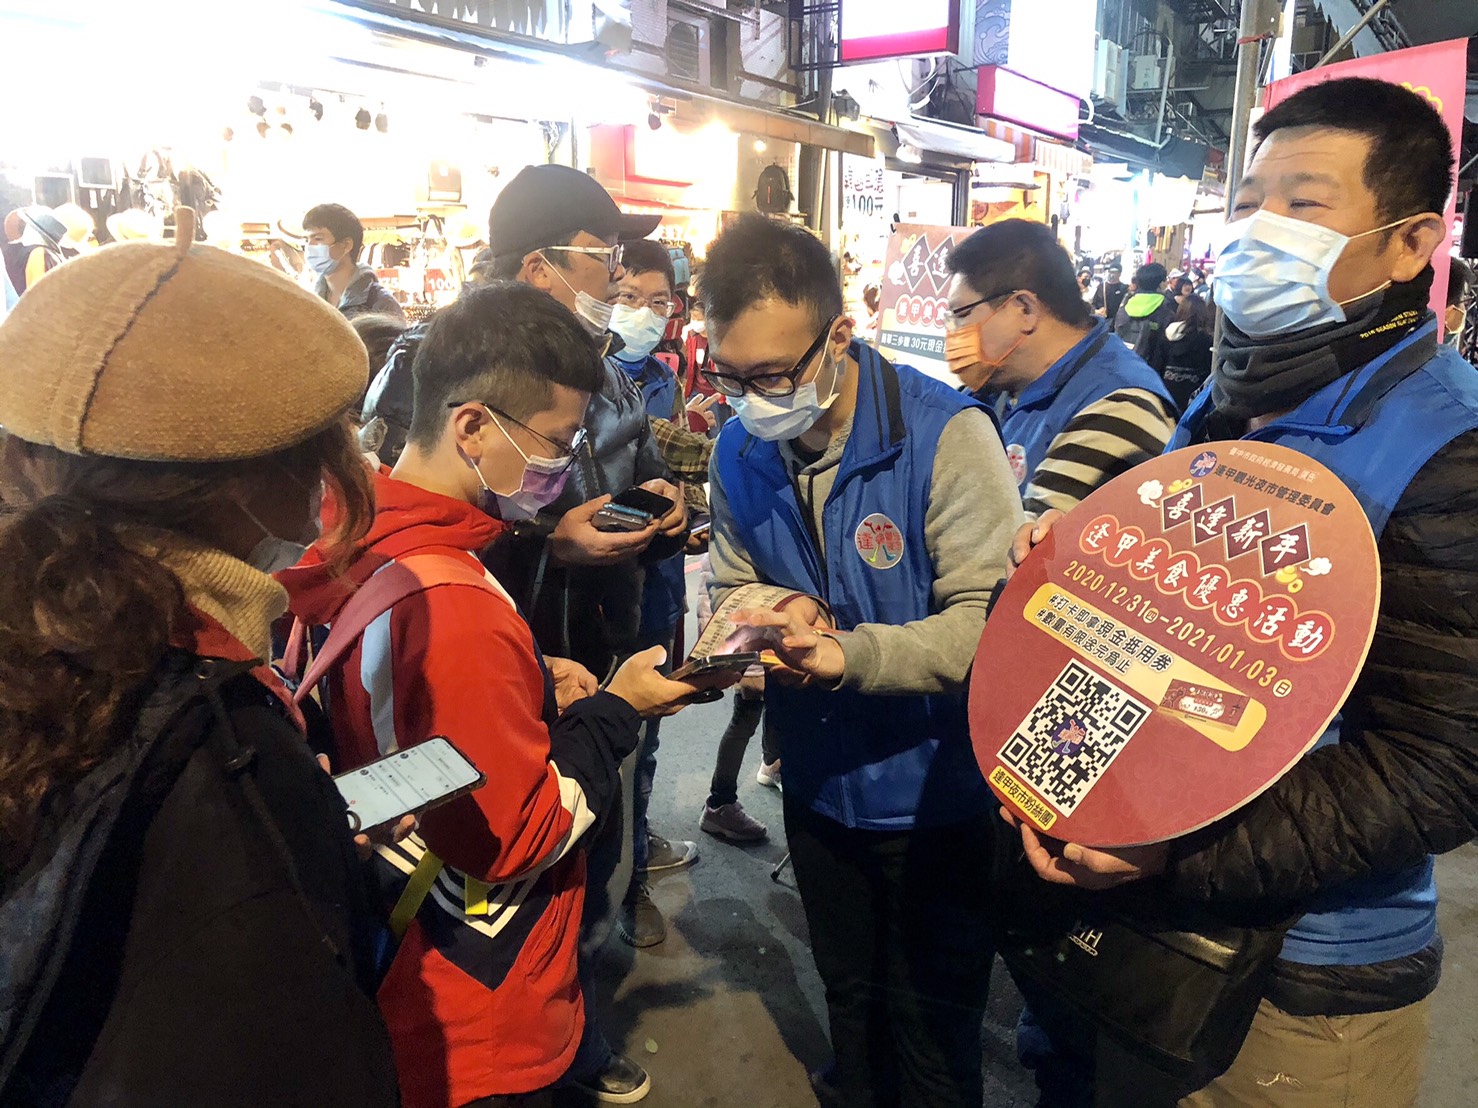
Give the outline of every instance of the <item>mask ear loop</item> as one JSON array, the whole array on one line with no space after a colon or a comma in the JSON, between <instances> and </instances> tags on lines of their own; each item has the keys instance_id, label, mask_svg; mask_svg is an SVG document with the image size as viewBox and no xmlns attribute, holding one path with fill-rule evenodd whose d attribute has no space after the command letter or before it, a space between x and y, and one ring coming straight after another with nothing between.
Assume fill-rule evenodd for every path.
<instances>
[{"instance_id":1,"label":"mask ear loop","mask_svg":"<svg viewBox=\"0 0 1478 1108\"><path fill-rule=\"evenodd\" d=\"M1385 282L1357 296L1340 301L1333 302L1343 311L1346 305L1354 303L1388 289L1394 282L1388 278ZM1349 237L1346 243L1355 239L1379 233L1400 225L1415 217L1407 216L1370 230Z\"/></svg>"}]
</instances>

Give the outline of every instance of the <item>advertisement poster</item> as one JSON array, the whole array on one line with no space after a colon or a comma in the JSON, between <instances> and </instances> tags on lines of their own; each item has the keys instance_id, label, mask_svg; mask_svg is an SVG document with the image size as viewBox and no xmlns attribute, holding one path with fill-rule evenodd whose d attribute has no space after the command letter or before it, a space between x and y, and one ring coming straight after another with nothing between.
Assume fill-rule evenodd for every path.
<instances>
[{"instance_id":1,"label":"advertisement poster","mask_svg":"<svg viewBox=\"0 0 1478 1108\"><path fill-rule=\"evenodd\" d=\"M983 774L1009 808L1051 837L1099 847L1165 841L1231 813L1273 783L1315 743L1346 698L1365 660L1379 607L1380 579L1376 541L1356 497L1325 467L1294 450L1271 444L1237 440L1180 450L1140 466L1103 487L1062 520L1013 577L994 608L974 663L970 700L971 739Z\"/></svg>"},{"instance_id":2,"label":"advertisement poster","mask_svg":"<svg viewBox=\"0 0 1478 1108\"><path fill-rule=\"evenodd\" d=\"M891 360L906 364L952 384L958 383L947 367L944 354L946 295L950 277L947 267L949 250L973 231L969 228L898 224L888 243L881 294L881 328L880 351Z\"/></svg>"},{"instance_id":3,"label":"advertisement poster","mask_svg":"<svg viewBox=\"0 0 1478 1108\"><path fill-rule=\"evenodd\" d=\"M1350 77L1374 78L1398 84L1426 98L1441 114L1451 133L1455 164L1460 164L1467 72L1467 39L1456 39L1354 59L1296 74L1273 83L1265 90L1263 103L1266 110L1304 88L1327 80ZM1438 318L1440 335L1450 273L1445 260L1449 244L1443 243L1437 249L1434 281L1430 303ZM1449 194L1444 219L1450 237L1455 223L1457 198L1455 190Z\"/></svg>"}]
</instances>

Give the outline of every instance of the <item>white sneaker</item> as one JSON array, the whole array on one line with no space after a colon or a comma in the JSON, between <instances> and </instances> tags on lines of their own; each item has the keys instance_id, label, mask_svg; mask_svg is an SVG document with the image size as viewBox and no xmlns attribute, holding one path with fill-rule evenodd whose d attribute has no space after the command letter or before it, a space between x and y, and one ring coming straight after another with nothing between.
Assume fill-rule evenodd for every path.
<instances>
[{"instance_id":1,"label":"white sneaker","mask_svg":"<svg viewBox=\"0 0 1478 1108\"><path fill-rule=\"evenodd\" d=\"M777 759L771 763L766 763L762 761L759 769L756 774L756 781L763 786L778 789L782 789L781 774L781 761Z\"/></svg>"}]
</instances>

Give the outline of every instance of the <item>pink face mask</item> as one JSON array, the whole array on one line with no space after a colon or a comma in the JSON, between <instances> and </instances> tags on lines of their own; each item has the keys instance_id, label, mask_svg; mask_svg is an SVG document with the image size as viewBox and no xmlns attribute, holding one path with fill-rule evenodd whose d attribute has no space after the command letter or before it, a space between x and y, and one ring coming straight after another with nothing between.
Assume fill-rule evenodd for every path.
<instances>
[{"instance_id":1,"label":"pink face mask","mask_svg":"<svg viewBox=\"0 0 1478 1108\"><path fill-rule=\"evenodd\" d=\"M484 502L481 506L487 513L505 521L533 519L541 509L558 499L566 484L572 467L572 458L553 459L527 455L511 437L495 414L489 410L489 417L524 460L525 464L518 489L508 494L499 493L489 487L480 470L473 465L484 490Z\"/></svg>"}]
</instances>

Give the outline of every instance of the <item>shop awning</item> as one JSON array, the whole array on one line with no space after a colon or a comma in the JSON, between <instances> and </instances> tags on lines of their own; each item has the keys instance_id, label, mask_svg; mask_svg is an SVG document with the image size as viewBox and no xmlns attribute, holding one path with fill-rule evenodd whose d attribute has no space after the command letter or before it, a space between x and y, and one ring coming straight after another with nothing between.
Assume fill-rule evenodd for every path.
<instances>
[{"instance_id":1,"label":"shop awning","mask_svg":"<svg viewBox=\"0 0 1478 1108\"><path fill-rule=\"evenodd\" d=\"M921 151L931 151L971 161L1000 162L1011 162L1015 160L1015 150L1012 143L991 137L978 129L913 116L906 121L895 121L892 126L900 141Z\"/></svg>"},{"instance_id":2,"label":"shop awning","mask_svg":"<svg viewBox=\"0 0 1478 1108\"><path fill-rule=\"evenodd\" d=\"M420 65L412 61L416 44L535 64L543 62L566 67L562 81L578 94L580 85L593 97L619 83L629 90L677 102L680 118L697 122L719 120L734 129L777 141L795 142L870 158L875 155L875 140L870 134L825 124L799 113L762 107L702 91L683 82L661 79L611 64L592 61L589 51L483 28L464 30L419 12L395 13L365 0L321 0L359 22L404 41L407 68L438 68L433 60ZM451 79L460 82L468 80L469 68ZM525 108L519 112L529 118L543 118ZM354 58L345 60L369 65L369 59ZM567 119L564 112L546 118Z\"/></svg>"}]
</instances>

